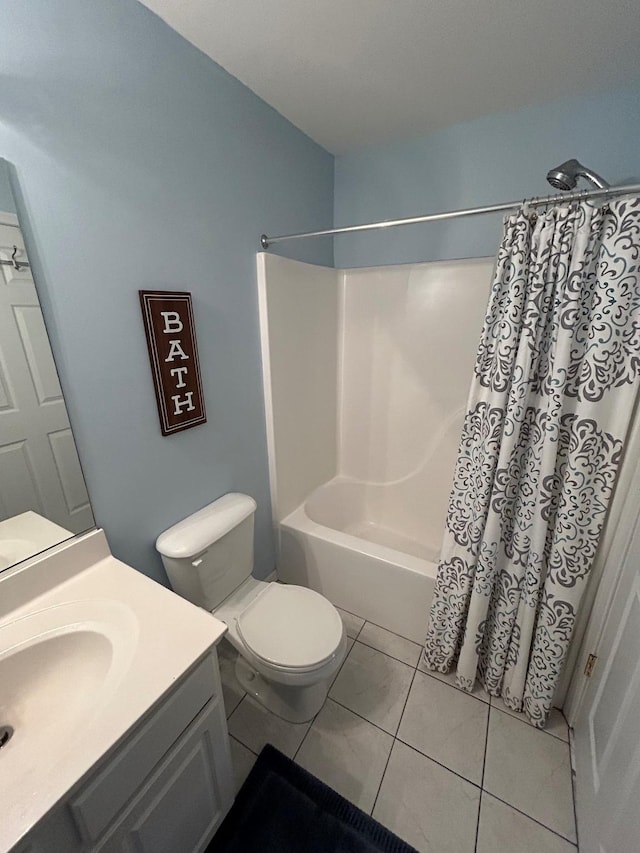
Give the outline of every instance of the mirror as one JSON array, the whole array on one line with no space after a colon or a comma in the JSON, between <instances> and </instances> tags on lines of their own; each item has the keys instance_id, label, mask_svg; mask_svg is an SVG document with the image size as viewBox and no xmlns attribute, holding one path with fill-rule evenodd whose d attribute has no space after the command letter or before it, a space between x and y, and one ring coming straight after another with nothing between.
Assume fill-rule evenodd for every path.
<instances>
[{"instance_id":1,"label":"mirror","mask_svg":"<svg viewBox=\"0 0 640 853\"><path fill-rule=\"evenodd\" d=\"M73 436L16 211L7 161L0 159L0 571L94 526L94 520Z\"/></svg>"}]
</instances>

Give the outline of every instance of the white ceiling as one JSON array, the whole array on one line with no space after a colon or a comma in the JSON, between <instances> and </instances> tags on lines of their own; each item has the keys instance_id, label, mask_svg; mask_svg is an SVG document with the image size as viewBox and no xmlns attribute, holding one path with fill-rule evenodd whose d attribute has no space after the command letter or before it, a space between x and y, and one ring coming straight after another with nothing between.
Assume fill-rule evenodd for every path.
<instances>
[{"instance_id":1,"label":"white ceiling","mask_svg":"<svg viewBox=\"0 0 640 853\"><path fill-rule=\"evenodd\" d=\"M448 125L502 110L515 109L563 96L602 90L640 78L640 0L268 0L141 0L170 25L324 147L335 153L417 136Z\"/></svg>"}]
</instances>

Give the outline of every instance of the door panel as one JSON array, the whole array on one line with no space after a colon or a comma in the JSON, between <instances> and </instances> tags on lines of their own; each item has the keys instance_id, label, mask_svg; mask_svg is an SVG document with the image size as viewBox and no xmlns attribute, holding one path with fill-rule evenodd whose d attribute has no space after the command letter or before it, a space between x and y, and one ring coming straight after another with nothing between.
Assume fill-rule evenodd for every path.
<instances>
[{"instance_id":1,"label":"door panel","mask_svg":"<svg viewBox=\"0 0 640 853\"><path fill-rule=\"evenodd\" d=\"M608 613L596 651L598 659L576 721L575 730L576 774L576 800L580 846L582 853L636 853L640 848L640 543L640 523L637 517L625 555L617 573L612 566L608 587L601 590L603 599L608 594Z\"/></svg>"},{"instance_id":2,"label":"door panel","mask_svg":"<svg viewBox=\"0 0 640 853\"><path fill-rule=\"evenodd\" d=\"M25 441L14 442L0 445L0 483L8 483L13 484L11 488L0 487L0 515L4 518L9 518L23 512L26 506L43 516L44 511L38 490L32 464Z\"/></svg>"},{"instance_id":3,"label":"door panel","mask_svg":"<svg viewBox=\"0 0 640 853\"><path fill-rule=\"evenodd\" d=\"M33 280L28 269L17 270L3 264L0 268L0 512L3 519L32 509L71 532L81 532L93 526L93 517L60 386ZM11 258L14 245L19 247L19 259L26 260L20 228L0 223L0 258Z\"/></svg>"},{"instance_id":4,"label":"door panel","mask_svg":"<svg viewBox=\"0 0 640 853\"><path fill-rule=\"evenodd\" d=\"M14 306L14 314L31 377L39 405L50 404L62 401L62 394L55 365L50 351L50 347L41 311L39 306L30 305Z\"/></svg>"}]
</instances>

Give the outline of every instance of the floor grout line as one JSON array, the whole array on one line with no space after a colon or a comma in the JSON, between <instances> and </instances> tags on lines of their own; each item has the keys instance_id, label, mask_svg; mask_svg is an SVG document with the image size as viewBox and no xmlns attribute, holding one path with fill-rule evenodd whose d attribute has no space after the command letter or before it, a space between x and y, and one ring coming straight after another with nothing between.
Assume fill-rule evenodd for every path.
<instances>
[{"instance_id":1,"label":"floor grout line","mask_svg":"<svg viewBox=\"0 0 640 853\"><path fill-rule=\"evenodd\" d=\"M491 708L514 719L527 725L529 728L547 735L550 736L563 743L568 744L569 741L545 729L541 729L531 724L527 720L496 705L491 704ZM568 724L566 729L569 729Z\"/></svg>"},{"instance_id":2,"label":"floor grout line","mask_svg":"<svg viewBox=\"0 0 640 853\"><path fill-rule=\"evenodd\" d=\"M344 666L354 646L355 646L356 640L352 638L348 637L348 639L353 639L353 643L346 653L343 660L330 683L329 688L327 695L328 696Z\"/></svg>"},{"instance_id":3,"label":"floor grout line","mask_svg":"<svg viewBox=\"0 0 640 853\"><path fill-rule=\"evenodd\" d=\"M446 770L457 776L457 777L479 789L481 786L431 756L396 734L394 735L377 724L368 719L333 697L327 696L328 699L339 706L393 739L392 747L396 740ZM403 710L396 732L399 730L404 712L404 707ZM405 707L408 700L409 693L405 702ZM411 686L414 684L412 680Z\"/></svg>"},{"instance_id":4,"label":"floor grout line","mask_svg":"<svg viewBox=\"0 0 640 853\"><path fill-rule=\"evenodd\" d=\"M398 741L423 757L456 776L460 779L476 788L481 792L482 788L478 783L474 782L426 753L421 750L412 744L396 736L393 741Z\"/></svg>"},{"instance_id":5,"label":"floor grout line","mask_svg":"<svg viewBox=\"0 0 640 853\"><path fill-rule=\"evenodd\" d=\"M365 620L363 627L367 624L370 624L380 629L385 631L390 634L401 639L414 644L420 646L421 644L409 638L399 634L383 626L373 622L370 620ZM357 618L363 618L362 616ZM351 615L356 615L355 613Z\"/></svg>"},{"instance_id":6,"label":"floor grout line","mask_svg":"<svg viewBox=\"0 0 640 853\"><path fill-rule=\"evenodd\" d=\"M232 737L240 743L246 748L254 752L241 738L236 735L233 735L229 730L229 725L231 718L236 712L240 707L245 700L248 695L246 692L234 710L227 719L227 730L229 737Z\"/></svg>"},{"instance_id":7,"label":"floor grout line","mask_svg":"<svg viewBox=\"0 0 640 853\"><path fill-rule=\"evenodd\" d=\"M325 701L319 711L314 716L300 744L296 750L293 759L295 760L317 718L325 706L328 699L330 698L329 693L338 677L348 658L352 649L355 645L357 639L348 637L348 639L353 639L353 643L351 649L348 650L329 687ZM362 630L363 624L358 633Z\"/></svg>"},{"instance_id":8,"label":"floor grout line","mask_svg":"<svg viewBox=\"0 0 640 853\"><path fill-rule=\"evenodd\" d=\"M481 702L484 706L490 707L490 703L473 694L459 688L454 684L452 684L428 672L421 670L418 665L417 671L423 675L427 676L444 685L477 701Z\"/></svg>"},{"instance_id":9,"label":"floor grout line","mask_svg":"<svg viewBox=\"0 0 640 853\"><path fill-rule=\"evenodd\" d=\"M575 736L572 728L569 726L569 741L570 767L572 791L573 808L574 822L576 838L576 846L579 851L579 835L577 815L576 794L576 768L574 759L576 758L575 751Z\"/></svg>"},{"instance_id":10,"label":"floor grout line","mask_svg":"<svg viewBox=\"0 0 640 853\"><path fill-rule=\"evenodd\" d=\"M248 695L246 692L231 713L228 718L228 722L230 719L236 712L242 703Z\"/></svg>"},{"instance_id":11,"label":"floor grout line","mask_svg":"<svg viewBox=\"0 0 640 853\"><path fill-rule=\"evenodd\" d=\"M483 791L513 809L574 846L578 844L566 836L543 823L539 820L521 809L517 807L488 790L484 788L484 767L483 770ZM533 726L525 720L520 719L498 707L491 705L489 719L493 710L517 720L535 731L550 735L558 742L564 744L568 748L570 754L570 744L558 737ZM573 775L570 757L570 771L572 787L572 795L574 807L574 825L577 839L577 822L575 819L575 800L573 797ZM485 747L485 767L486 765L486 751L487 747Z\"/></svg>"},{"instance_id":12,"label":"floor grout line","mask_svg":"<svg viewBox=\"0 0 640 853\"><path fill-rule=\"evenodd\" d=\"M491 717L491 704L489 703L485 733L485 739L480 788L481 789L480 798L478 806L478 811L476 827L476 834L474 846L474 853L477 853L477 849L482 807L482 795L484 791L484 780L489 737L489 729Z\"/></svg>"},{"instance_id":13,"label":"floor grout line","mask_svg":"<svg viewBox=\"0 0 640 853\"><path fill-rule=\"evenodd\" d=\"M373 722L335 698L329 695L326 699L333 702L362 720L395 740L396 736L379 725Z\"/></svg>"},{"instance_id":14,"label":"floor grout line","mask_svg":"<svg viewBox=\"0 0 640 853\"><path fill-rule=\"evenodd\" d=\"M357 639L357 638L363 630L366 625L369 624L405 641L421 647L421 644L387 628L363 617L346 610L343 608L339 608L350 615L363 620L363 624L358 630L356 637L350 639ZM370 645L362 641L366 645ZM346 632L346 625L345 630Z\"/></svg>"},{"instance_id":15,"label":"floor grout line","mask_svg":"<svg viewBox=\"0 0 640 853\"><path fill-rule=\"evenodd\" d=\"M225 713L227 721L229 720L232 715L239 706L242 701L247 694L245 691L242 696L238 702L235 705L231 711L227 714L226 711L226 704L225 707ZM224 702L224 695L223 697L223 704Z\"/></svg>"},{"instance_id":16,"label":"floor grout line","mask_svg":"<svg viewBox=\"0 0 640 853\"><path fill-rule=\"evenodd\" d=\"M536 818L493 793L483 787L482 792L512 809L516 812L532 821L544 829L550 832L565 841L569 844L577 848L577 843L561 833L553 829Z\"/></svg>"},{"instance_id":17,"label":"floor grout line","mask_svg":"<svg viewBox=\"0 0 640 853\"><path fill-rule=\"evenodd\" d=\"M249 751L257 758L258 754L252 749L245 744L237 737L229 733L228 735L230 739L235 741L243 747Z\"/></svg>"},{"instance_id":18,"label":"floor grout line","mask_svg":"<svg viewBox=\"0 0 640 853\"><path fill-rule=\"evenodd\" d=\"M384 650L372 645L371 643L368 643L360 639L356 641L360 643L360 644L386 655L392 659L404 664L415 670L417 668L417 664L411 664L404 660Z\"/></svg>"},{"instance_id":19,"label":"floor grout line","mask_svg":"<svg viewBox=\"0 0 640 853\"><path fill-rule=\"evenodd\" d=\"M395 744L398 739L397 734L400 728L406 707L416 674L418 668L414 669L412 678L397 726L395 735L393 735L393 739L387 760L385 764L371 810L370 814L372 816L376 806L380 792L386 773L392 752Z\"/></svg>"},{"instance_id":20,"label":"floor grout line","mask_svg":"<svg viewBox=\"0 0 640 853\"><path fill-rule=\"evenodd\" d=\"M385 656L392 660L402 664L408 668L417 671L417 667L407 663L404 661L386 652L360 640L354 640L353 648L356 644L356 643L362 646Z\"/></svg>"},{"instance_id":21,"label":"floor grout line","mask_svg":"<svg viewBox=\"0 0 640 853\"><path fill-rule=\"evenodd\" d=\"M358 630L358 631L355 637L353 638L355 642L361 633L366 623L366 619ZM361 618L363 617L359 617L357 618ZM346 629L345 627L345 631L346 633Z\"/></svg>"},{"instance_id":22,"label":"floor grout line","mask_svg":"<svg viewBox=\"0 0 640 853\"><path fill-rule=\"evenodd\" d=\"M299 745L295 751L292 760L296 761L295 760L317 718L326 704L326 698L320 710L314 715L307 730L304 735Z\"/></svg>"}]
</instances>

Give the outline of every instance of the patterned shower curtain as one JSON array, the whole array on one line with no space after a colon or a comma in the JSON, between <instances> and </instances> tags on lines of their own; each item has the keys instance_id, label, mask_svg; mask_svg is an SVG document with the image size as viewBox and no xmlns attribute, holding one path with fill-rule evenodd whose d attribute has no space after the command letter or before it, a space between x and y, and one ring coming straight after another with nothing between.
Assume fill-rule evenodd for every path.
<instances>
[{"instance_id":1,"label":"patterned shower curtain","mask_svg":"<svg viewBox=\"0 0 640 853\"><path fill-rule=\"evenodd\" d=\"M640 199L626 197L599 209L587 203L557 206L538 216L525 207L507 218L476 362L448 509L445 534L423 658L430 669L447 673L455 664L458 687L471 691L477 677L491 695L500 696L512 710L523 710L534 725L543 727L549 712L610 501L640 382Z\"/></svg>"}]
</instances>

